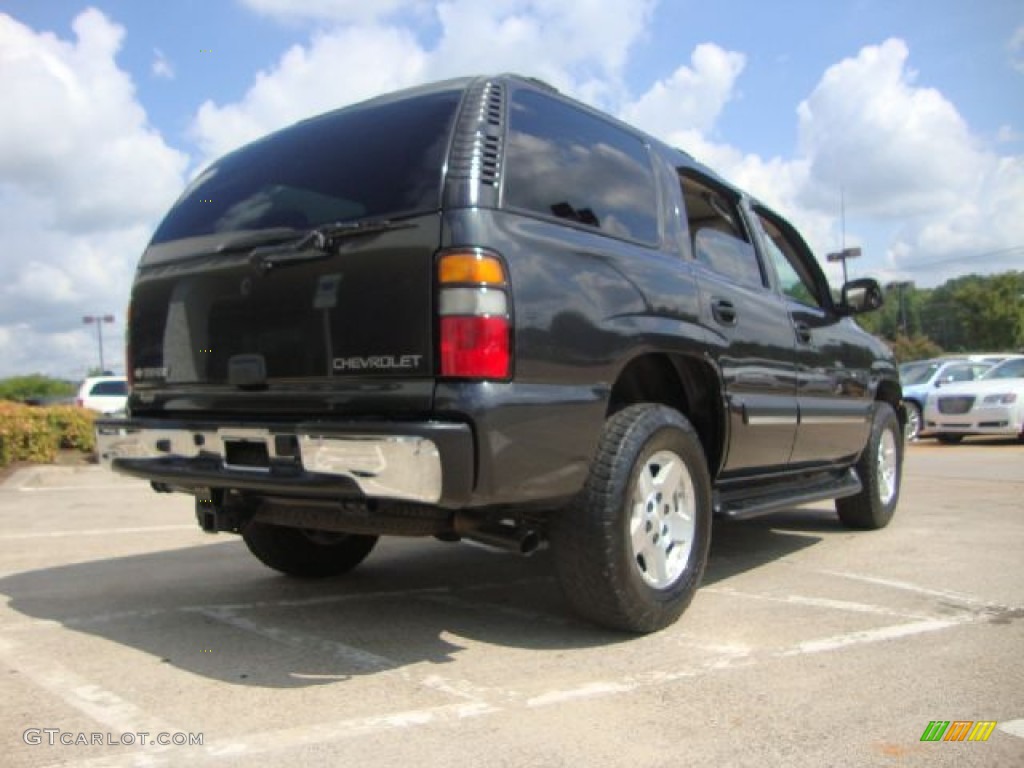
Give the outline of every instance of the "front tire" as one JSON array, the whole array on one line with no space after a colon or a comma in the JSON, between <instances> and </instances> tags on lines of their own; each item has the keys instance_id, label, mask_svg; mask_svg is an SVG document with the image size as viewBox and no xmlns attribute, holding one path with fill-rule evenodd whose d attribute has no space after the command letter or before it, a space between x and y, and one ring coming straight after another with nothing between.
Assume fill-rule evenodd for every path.
<instances>
[{"instance_id":1,"label":"front tire","mask_svg":"<svg viewBox=\"0 0 1024 768\"><path fill-rule=\"evenodd\" d=\"M690 423L675 410L654 403L630 406L609 418L583 490L569 507L552 517L550 535L558 576L567 600L579 615L608 628L639 633L653 632L672 624L691 602L705 569L711 533L711 490L706 460L699 438Z\"/></svg>"},{"instance_id":2,"label":"front tire","mask_svg":"<svg viewBox=\"0 0 1024 768\"><path fill-rule=\"evenodd\" d=\"M905 432L906 439L911 441L916 440L920 436L922 423L922 409L918 404L912 401L905 401L904 404L907 417L907 422Z\"/></svg>"},{"instance_id":3,"label":"front tire","mask_svg":"<svg viewBox=\"0 0 1024 768\"><path fill-rule=\"evenodd\" d=\"M242 537L251 553L264 564L273 569L290 576L309 579L336 576L352 570L368 556L377 542L377 536L336 533L281 526L257 522L249 522L241 531Z\"/></svg>"},{"instance_id":4,"label":"front tire","mask_svg":"<svg viewBox=\"0 0 1024 768\"><path fill-rule=\"evenodd\" d=\"M836 499L836 509L842 523L850 528L870 530L883 528L890 522L898 503L902 474L904 442L896 412L888 403L878 402L875 406L871 430L867 444L855 468L863 488L857 495Z\"/></svg>"}]
</instances>

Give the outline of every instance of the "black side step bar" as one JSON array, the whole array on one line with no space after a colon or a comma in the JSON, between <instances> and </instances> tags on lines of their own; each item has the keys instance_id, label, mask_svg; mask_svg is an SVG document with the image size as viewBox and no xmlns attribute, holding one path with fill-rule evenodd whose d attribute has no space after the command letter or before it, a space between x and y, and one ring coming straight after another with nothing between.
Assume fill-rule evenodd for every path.
<instances>
[{"instance_id":1,"label":"black side step bar","mask_svg":"<svg viewBox=\"0 0 1024 768\"><path fill-rule=\"evenodd\" d=\"M762 486L756 489L743 488L716 490L713 497L715 514L729 519L743 519L828 499L832 499L858 494L862 489L862 485L855 471L851 468L840 472L832 472L781 481L766 488Z\"/></svg>"}]
</instances>

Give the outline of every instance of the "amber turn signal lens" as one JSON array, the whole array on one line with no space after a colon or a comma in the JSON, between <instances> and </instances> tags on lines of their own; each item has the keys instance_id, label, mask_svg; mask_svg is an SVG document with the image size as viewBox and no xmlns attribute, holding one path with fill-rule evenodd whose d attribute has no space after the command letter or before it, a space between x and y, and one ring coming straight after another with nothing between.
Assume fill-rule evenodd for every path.
<instances>
[{"instance_id":1,"label":"amber turn signal lens","mask_svg":"<svg viewBox=\"0 0 1024 768\"><path fill-rule=\"evenodd\" d=\"M439 282L442 284L467 283L482 285L503 285L506 281L504 269L500 260L493 256L473 251L467 252L455 252L444 254L440 259L438 265Z\"/></svg>"}]
</instances>

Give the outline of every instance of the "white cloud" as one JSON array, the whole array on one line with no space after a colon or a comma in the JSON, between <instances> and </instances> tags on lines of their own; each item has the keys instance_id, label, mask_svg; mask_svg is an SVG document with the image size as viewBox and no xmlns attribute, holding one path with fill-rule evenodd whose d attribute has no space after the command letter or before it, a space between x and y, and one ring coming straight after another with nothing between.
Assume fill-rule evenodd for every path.
<instances>
[{"instance_id":1,"label":"white cloud","mask_svg":"<svg viewBox=\"0 0 1024 768\"><path fill-rule=\"evenodd\" d=\"M742 54L726 50L714 44L704 43L696 47L691 57L691 66L681 66L668 78L657 82L637 100L623 108L622 115L624 119L658 136L671 140L672 136L683 131L693 130L705 135L711 131L728 101L734 97L736 83L744 68L746 60Z\"/></svg>"},{"instance_id":2,"label":"white cloud","mask_svg":"<svg viewBox=\"0 0 1024 768\"><path fill-rule=\"evenodd\" d=\"M271 131L317 113L425 80L425 55L409 32L400 29L371 26L355 26L316 36L308 47L296 45L284 53L273 69L259 72L245 96L238 102L222 106L206 100L199 109L192 127L193 134L209 160ZM337 73L350 73L346 78Z\"/></svg>"},{"instance_id":3,"label":"white cloud","mask_svg":"<svg viewBox=\"0 0 1024 768\"><path fill-rule=\"evenodd\" d=\"M902 274L925 275L930 285L972 271L995 272L1021 268L1024 258L1024 156L999 157L985 154L978 157L978 170L972 175L973 188L956 200L954 204L909 222L894 239L890 252L893 268Z\"/></svg>"},{"instance_id":4,"label":"white cloud","mask_svg":"<svg viewBox=\"0 0 1024 768\"><path fill-rule=\"evenodd\" d=\"M435 5L440 32L436 41L428 48L409 27L401 24L366 23L329 27L316 33L308 45L294 45L271 67L258 73L246 94L237 102L221 105L208 101L201 105L191 128L208 161L261 135L305 117L401 87L442 78L486 72L511 71L539 77L564 90L607 107L617 102L623 94L622 74L631 47L643 36L653 8L654 0L625 0L610 6L602 0L579 0L571 5L560 5L534 0L451 0ZM272 0L246 0L253 7L277 6Z\"/></svg>"},{"instance_id":5,"label":"white cloud","mask_svg":"<svg viewBox=\"0 0 1024 768\"><path fill-rule=\"evenodd\" d=\"M255 12L288 22L303 21L322 21L346 23L357 22L363 23L383 18L401 11L410 11L424 5L423 0L303 0L299 2L292 0L241 0L242 4Z\"/></svg>"},{"instance_id":6,"label":"white cloud","mask_svg":"<svg viewBox=\"0 0 1024 768\"><path fill-rule=\"evenodd\" d=\"M173 65L163 52L159 48L154 48L154 58L151 66L152 74L156 77L163 79L171 80L175 78L175 73Z\"/></svg>"},{"instance_id":7,"label":"white cloud","mask_svg":"<svg viewBox=\"0 0 1024 768\"><path fill-rule=\"evenodd\" d=\"M513 71L543 79L555 86L608 108L623 95L621 77L631 49L645 34L654 9L655 0L621 0L613 4L602 0L576 0L572 3L553 3L542 0L450 0L437 4L437 13L442 29L441 41L432 56L431 71L440 75L475 74L481 71Z\"/></svg>"},{"instance_id":8,"label":"white cloud","mask_svg":"<svg viewBox=\"0 0 1024 768\"><path fill-rule=\"evenodd\" d=\"M33 370L77 376L96 361L94 337L81 327L82 314L111 313L120 316L127 301L133 267L155 222L180 190L188 158L172 149L147 122L146 114L136 99L132 79L114 62L125 31L92 8L73 20L74 40L65 40L47 32L37 32L0 13L0 100L6 110L0 128L0 330L0 376Z\"/></svg>"},{"instance_id":9,"label":"white cloud","mask_svg":"<svg viewBox=\"0 0 1024 768\"><path fill-rule=\"evenodd\" d=\"M1016 29L1009 43L1010 59L1011 66L1019 72L1024 73L1024 25Z\"/></svg>"},{"instance_id":10,"label":"white cloud","mask_svg":"<svg viewBox=\"0 0 1024 768\"><path fill-rule=\"evenodd\" d=\"M877 245L887 251L887 275L910 277L931 285L972 267L996 271L1013 267L1013 263L971 257L1024 244L1024 157L999 156L974 135L954 105L935 89L916 85L916 73L908 66L909 52L904 41L891 39L878 46L865 47L860 53L829 68L810 96L798 108L801 157L808 163L808 176L798 199L805 207L820 211L834 210L841 186L844 191L847 211L869 227L886 233L888 240Z\"/></svg>"},{"instance_id":11,"label":"white cloud","mask_svg":"<svg viewBox=\"0 0 1024 768\"><path fill-rule=\"evenodd\" d=\"M972 186L978 155L974 138L953 104L934 89L915 86L916 74L907 66L909 52L903 40L890 39L881 45L865 47L855 58L847 59L829 68L811 95L798 108L800 152L811 160L810 183L804 195L809 205L824 207L833 205L841 186L845 190L848 210L883 217L901 218L949 207Z\"/></svg>"},{"instance_id":12,"label":"white cloud","mask_svg":"<svg viewBox=\"0 0 1024 768\"><path fill-rule=\"evenodd\" d=\"M968 270L992 271L1019 268L1024 234L1024 156L999 156L973 133L954 105L937 90L917 85L905 42L896 39L866 48L829 68L811 93L797 108L798 151L791 157L764 158L712 140L714 126L695 117L689 130L672 130L672 125L684 125L687 118L673 116L673 109L685 115L681 100L663 80L625 112L691 153L792 220L819 256L840 246L839 206L842 189L848 220L846 245L865 245L865 259L852 265L858 274L873 273L884 279L913 279L930 286ZM689 89L718 85L704 101L721 110L731 98L737 82L721 77L700 79ZM695 73L728 70L696 66L696 54L693 67L684 70L683 84ZM1003 140L1016 138L1009 129L1000 133ZM826 265L835 280L839 269ZM652 108L649 116L637 105Z\"/></svg>"}]
</instances>

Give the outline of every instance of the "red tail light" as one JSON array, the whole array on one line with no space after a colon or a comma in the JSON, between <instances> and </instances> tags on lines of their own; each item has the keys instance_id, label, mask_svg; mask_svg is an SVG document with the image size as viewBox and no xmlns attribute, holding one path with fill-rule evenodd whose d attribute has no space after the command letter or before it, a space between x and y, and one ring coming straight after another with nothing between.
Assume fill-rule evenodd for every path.
<instances>
[{"instance_id":1,"label":"red tail light","mask_svg":"<svg viewBox=\"0 0 1024 768\"><path fill-rule=\"evenodd\" d=\"M503 379L509 376L511 359L509 344L510 327L506 317L442 317L440 338L441 376L458 377Z\"/></svg>"},{"instance_id":2,"label":"red tail light","mask_svg":"<svg viewBox=\"0 0 1024 768\"><path fill-rule=\"evenodd\" d=\"M440 360L438 373L444 377L487 379L508 379L512 370L510 303L506 270L498 255L479 249L455 249L441 254L438 260L438 299Z\"/></svg>"}]
</instances>

